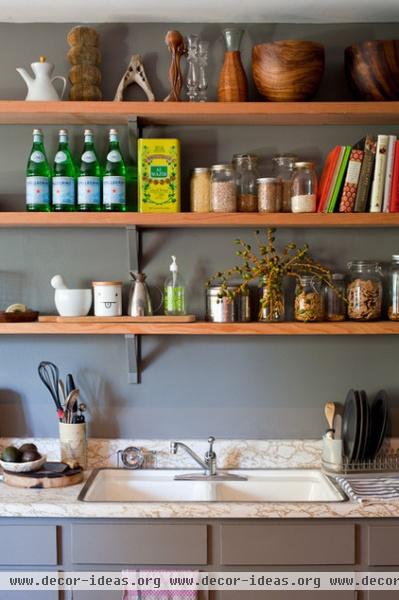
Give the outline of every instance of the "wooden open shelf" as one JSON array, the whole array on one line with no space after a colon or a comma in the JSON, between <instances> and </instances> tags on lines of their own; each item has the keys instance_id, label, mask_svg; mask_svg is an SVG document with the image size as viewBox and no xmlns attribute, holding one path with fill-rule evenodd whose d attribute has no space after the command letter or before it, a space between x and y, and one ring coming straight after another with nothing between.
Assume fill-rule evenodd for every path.
<instances>
[{"instance_id":1,"label":"wooden open shelf","mask_svg":"<svg viewBox=\"0 0 399 600\"><path fill-rule=\"evenodd\" d=\"M294 322L272 323L211 323L205 322L183 323L136 323L132 324L98 323L0 323L0 335L124 335L128 334L139 335L388 335L394 335L399 334L399 322L382 321L378 322L360 323L347 321L338 323L298 323Z\"/></svg>"},{"instance_id":2,"label":"wooden open shelf","mask_svg":"<svg viewBox=\"0 0 399 600\"><path fill-rule=\"evenodd\" d=\"M41 213L19 212L0 212L0 227L44 227L48 228L73 227L121 228L131 226L137 226L141 228L239 228L248 227L259 228L272 226L277 227L320 228L347 228L399 227L399 213L355 213L345 214L303 213L299 214L287 213L184 213L166 214L134 213L130 212L124 213Z\"/></svg>"},{"instance_id":3,"label":"wooden open shelf","mask_svg":"<svg viewBox=\"0 0 399 600\"><path fill-rule=\"evenodd\" d=\"M137 117L142 125L290 125L349 125L394 124L399 122L399 102L311 102L281 103L265 102L229 103L210 102L204 103L125 102L40 102L10 101L2 100L0 104L0 124L28 124L32 125L49 124L71 125L76 124L88 125L93 124L126 124L130 118Z\"/></svg>"}]
</instances>

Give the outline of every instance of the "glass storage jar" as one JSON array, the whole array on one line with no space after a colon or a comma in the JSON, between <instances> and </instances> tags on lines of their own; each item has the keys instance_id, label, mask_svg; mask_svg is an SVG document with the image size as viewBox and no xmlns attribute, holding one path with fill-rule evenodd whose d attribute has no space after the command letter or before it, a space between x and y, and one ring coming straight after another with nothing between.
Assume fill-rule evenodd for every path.
<instances>
[{"instance_id":1,"label":"glass storage jar","mask_svg":"<svg viewBox=\"0 0 399 600\"><path fill-rule=\"evenodd\" d=\"M349 275L349 280L347 288L348 312L348 316L350 320L366 321L375 320L381 318L382 290L382 273L380 264L375 261L355 261L348 263Z\"/></svg>"},{"instance_id":2,"label":"glass storage jar","mask_svg":"<svg viewBox=\"0 0 399 600\"><path fill-rule=\"evenodd\" d=\"M237 210L240 212L257 212L258 208L257 197L257 186L256 182L257 178L257 156L252 154L235 154L233 157L233 165L235 172L237 191Z\"/></svg>"},{"instance_id":3,"label":"glass storage jar","mask_svg":"<svg viewBox=\"0 0 399 600\"><path fill-rule=\"evenodd\" d=\"M346 316L346 289L345 274L341 273L332 273L332 282L333 288L327 285L325 289L325 300L326 320L336 322L345 320Z\"/></svg>"},{"instance_id":4,"label":"glass storage jar","mask_svg":"<svg viewBox=\"0 0 399 600\"><path fill-rule=\"evenodd\" d=\"M266 177L268 178L259 178L257 181L258 203L258 211L264 213L269 213L280 212L281 208L281 181L276 178Z\"/></svg>"},{"instance_id":5,"label":"glass storage jar","mask_svg":"<svg viewBox=\"0 0 399 600\"><path fill-rule=\"evenodd\" d=\"M390 284L389 297L388 318L393 321L399 321L399 255L392 255L392 261L390 271Z\"/></svg>"},{"instance_id":6,"label":"glass storage jar","mask_svg":"<svg viewBox=\"0 0 399 600\"><path fill-rule=\"evenodd\" d=\"M193 168L190 184L190 208L192 212L210 212L210 168Z\"/></svg>"},{"instance_id":7,"label":"glass storage jar","mask_svg":"<svg viewBox=\"0 0 399 600\"><path fill-rule=\"evenodd\" d=\"M237 212L236 184L233 166L229 164L213 165L211 171L211 210L214 212Z\"/></svg>"},{"instance_id":8,"label":"glass storage jar","mask_svg":"<svg viewBox=\"0 0 399 600\"><path fill-rule=\"evenodd\" d=\"M282 192L282 212L291 212L291 197L292 179L295 163L298 159L297 155L284 154L273 156L272 160L273 168L273 175L281 180Z\"/></svg>"},{"instance_id":9,"label":"glass storage jar","mask_svg":"<svg viewBox=\"0 0 399 600\"><path fill-rule=\"evenodd\" d=\"M295 321L310 322L323 321L324 317L324 309L323 286L319 280L312 276L308 275L305 275L300 277L297 283L295 293Z\"/></svg>"},{"instance_id":10,"label":"glass storage jar","mask_svg":"<svg viewBox=\"0 0 399 600\"><path fill-rule=\"evenodd\" d=\"M292 180L291 210L295 213L310 213L316 211L317 183L317 177L314 163L310 162L296 162Z\"/></svg>"}]
</instances>

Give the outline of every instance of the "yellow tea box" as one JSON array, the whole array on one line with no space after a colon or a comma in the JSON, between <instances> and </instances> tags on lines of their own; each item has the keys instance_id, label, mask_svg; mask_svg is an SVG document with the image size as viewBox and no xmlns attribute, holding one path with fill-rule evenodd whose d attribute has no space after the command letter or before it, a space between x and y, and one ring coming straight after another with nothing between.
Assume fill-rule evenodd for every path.
<instances>
[{"instance_id":1,"label":"yellow tea box","mask_svg":"<svg viewBox=\"0 0 399 600\"><path fill-rule=\"evenodd\" d=\"M138 139L138 212L180 212L180 143L178 139Z\"/></svg>"}]
</instances>

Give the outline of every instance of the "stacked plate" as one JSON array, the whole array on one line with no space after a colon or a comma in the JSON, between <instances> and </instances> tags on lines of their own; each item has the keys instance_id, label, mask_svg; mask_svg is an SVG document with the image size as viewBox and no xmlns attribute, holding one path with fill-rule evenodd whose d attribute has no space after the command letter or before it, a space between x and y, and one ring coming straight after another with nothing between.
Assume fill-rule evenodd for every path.
<instances>
[{"instance_id":1,"label":"stacked plate","mask_svg":"<svg viewBox=\"0 0 399 600\"><path fill-rule=\"evenodd\" d=\"M349 462L362 462L374 460L380 450L387 433L389 417L388 406L388 397L385 389L378 392L373 402L370 405L365 391L349 390L345 403L342 424L343 453Z\"/></svg>"}]
</instances>

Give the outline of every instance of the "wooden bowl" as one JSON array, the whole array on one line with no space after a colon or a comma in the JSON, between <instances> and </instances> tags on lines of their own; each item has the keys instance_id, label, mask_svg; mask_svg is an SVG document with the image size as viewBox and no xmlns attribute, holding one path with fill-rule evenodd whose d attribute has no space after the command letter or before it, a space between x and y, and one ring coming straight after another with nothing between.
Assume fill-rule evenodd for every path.
<instances>
[{"instance_id":1,"label":"wooden bowl","mask_svg":"<svg viewBox=\"0 0 399 600\"><path fill-rule=\"evenodd\" d=\"M293 40L285 40L268 43L264 43L254 46L252 53L252 71L255 84L260 94L269 100L278 102L287 101L304 101L310 99L316 92L320 84L324 70L324 48L321 44L309 41Z\"/></svg>"},{"instance_id":2,"label":"wooden bowl","mask_svg":"<svg viewBox=\"0 0 399 600\"><path fill-rule=\"evenodd\" d=\"M374 101L399 100L399 40L379 40L353 44L345 49L345 71L348 83L357 98Z\"/></svg>"}]
</instances>

